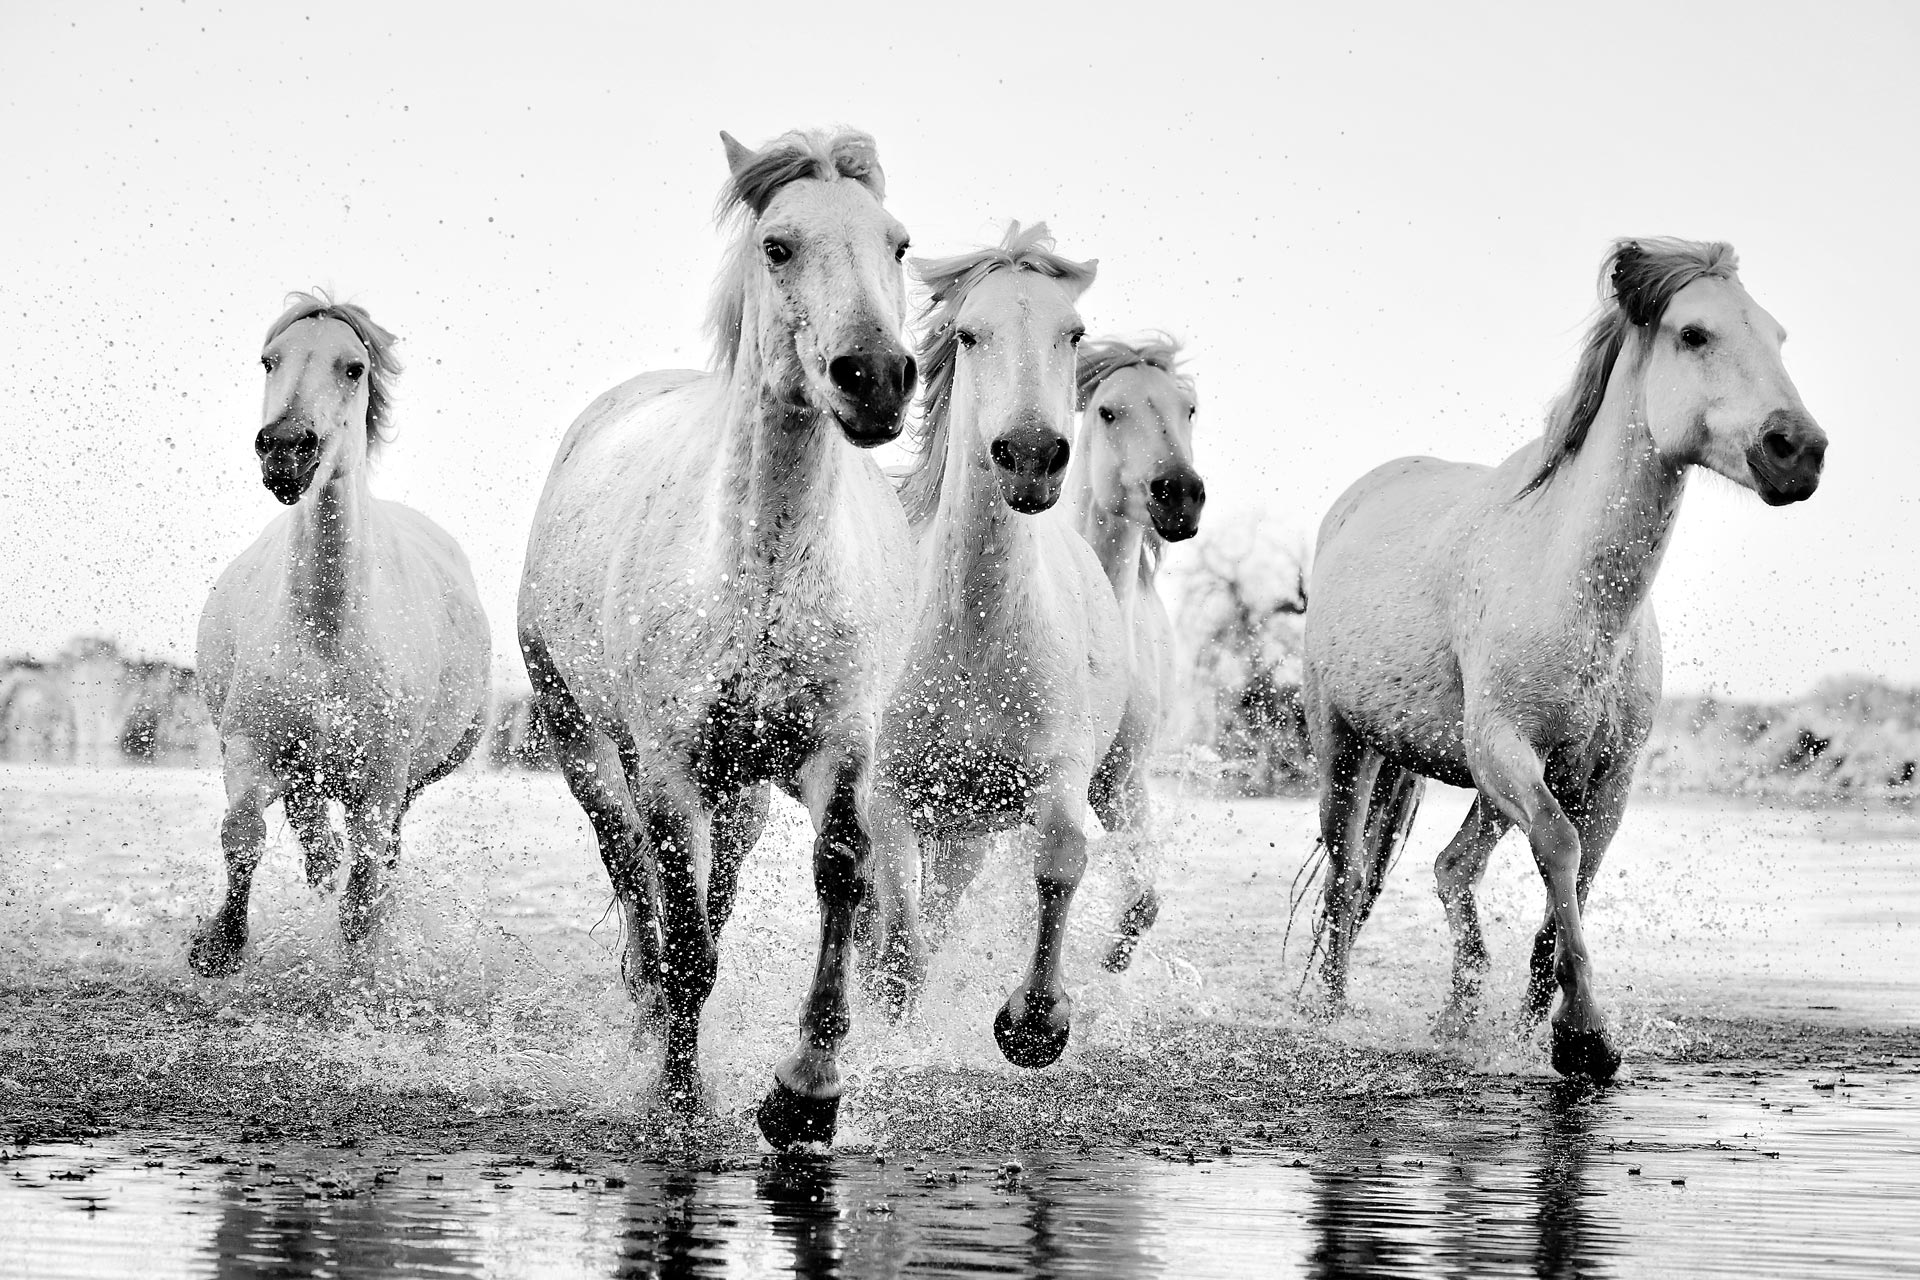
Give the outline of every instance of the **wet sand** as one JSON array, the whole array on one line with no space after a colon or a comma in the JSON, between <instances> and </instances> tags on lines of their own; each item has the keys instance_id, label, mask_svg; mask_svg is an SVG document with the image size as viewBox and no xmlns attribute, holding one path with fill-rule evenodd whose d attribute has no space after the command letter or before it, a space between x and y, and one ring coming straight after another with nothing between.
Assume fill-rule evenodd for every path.
<instances>
[{"instance_id":1,"label":"wet sand","mask_svg":"<svg viewBox=\"0 0 1920 1280\"><path fill-rule=\"evenodd\" d=\"M1687 1268L1882 1274L1920 1252L1918 821L1899 811L1810 812L1726 804L1637 805L1589 905L1601 985L1629 1056L1622 1083L1602 1091L1561 1085L1546 1071L1540 1037L1509 1020L1540 895L1522 846L1503 845L1483 896L1495 961L1488 1024L1465 1044L1435 1044L1425 1026L1446 985L1447 942L1425 865L1459 818L1452 796L1435 796L1356 956L1353 1015L1322 1025L1300 1011L1301 933L1282 957L1289 883L1312 844L1308 805L1171 800L1163 918L1131 974L1113 979L1093 964L1116 892L1096 859L1074 933L1075 1041L1060 1066L1029 1075L1000 1062L986 1024L1017 970L1032 914L1015 850L1002 853L964 909L960 936L937 960L923 1015L896 1029L858 1007L841 1141L827 1160L771 1159L757 1149L750 1109L791 1033L812 939L801 819L783 810L750 865L705 1032L714 1115L688 1126L650 1107L653 1046L633 1043L591 841L555 778L474 774L429 793L413 819L392 921L369 957L342 955L329 901L306 890L284 830L259 878L249 967L233 980L206 982L185 971L186 934L217 892L218 779L206 773L0 769L0 1137L12 1142L0 1181L0 1272L113 1272L116 1241L177 1240L144 1274L333 1274L346 1263L460 1274L619 1274L659 1267L883 1274L897 1269L1205 1273L1651 1274L1684 1257Z\"/></svg>"}]
</instances>

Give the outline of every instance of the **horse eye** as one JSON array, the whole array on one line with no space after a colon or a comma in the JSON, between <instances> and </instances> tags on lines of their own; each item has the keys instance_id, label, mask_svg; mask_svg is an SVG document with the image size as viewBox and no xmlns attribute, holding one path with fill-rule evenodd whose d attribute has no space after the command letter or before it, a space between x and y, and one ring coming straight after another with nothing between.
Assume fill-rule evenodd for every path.
<instances>
[{"instance_id":1,"label":"horse eye","mask_svg":"<svg viewBox=\"0 0 1920 1280\"><path fill-rule=\"evenodd\" d=\"M767 261L771 266L776 267L782 266L792 258L792 251L790 247L781 241L770 239L763 244L763 251Z\"/></svg>"},{"instance_id":2,"label":"horse eye","mask_svg":"<svg viewBox=\"0 0 1920 1280\"><path fill-rule=\"evenodd\" d=\"M903 261L906 254L910 246L910 241L902 241L896 249L895 254L896 261Z\"/></svg>"},{"instance_id":3,"label":"horse eye","mask_svg":"<svg viewBox=\"0 0 1920 1280\"><path fill-rule=\"evenodd\" d=\"M1188 415L1190 419L1194 418L1197 414L1197 406L1189 406L1188 411Z\"/></svg>"},{"instance_id":4,"label":"horse eye","mask_svg":"<svg viewBox=\"0 0 1920 1280\"><path fill-rule=\"evenodd\" d=\"M277 361L275 357L269 354L261 357L260 362L265 370L270 373L276 368Z\"/></svg>"},{"instance_id":5,"label":"horse eye","mask_svg":"<svg viewBox=\"0 0 1920 1280\"><path fill-rule=\"evenodd\" d=\"M348 364L344 370L346 378L350 381L357 381L364 375L365 367L363 363L357 361Z\"/></svg>"},{"instance_id":6,"label":"horse eye","mask_svg":"<svg viewBox=\"0 0 1920 1280\"><path fill-rule=\"evenodd\" d=\"M1686 326L1681 330L1680 339L1684 346L1691 350L1699 350L1709 343L1709 336L1706 331L1694 326Z\"/></svg>"},{"instance_id":7,"label":"horse eye","mask_svg":"<svg viewBox=\"0 0 1920 1280\"><path fill-rule=\"evenodd\" d=\"M1103 423L1112 424L1115 420L1115 415L1110 407L1103 405L1099 409L1099 417Z\"/></svg>"},{"instance_id":8,"label":"horse eye","mask_svg":"<svg viewBox=\"0 0 1920 1280\"><path fill-rule=\"evenodd\" d=\"M964 349L972 349L977 343L977 336L970 331L963 329L956 331L956 342Z\"/></svg>"}]
</instances>

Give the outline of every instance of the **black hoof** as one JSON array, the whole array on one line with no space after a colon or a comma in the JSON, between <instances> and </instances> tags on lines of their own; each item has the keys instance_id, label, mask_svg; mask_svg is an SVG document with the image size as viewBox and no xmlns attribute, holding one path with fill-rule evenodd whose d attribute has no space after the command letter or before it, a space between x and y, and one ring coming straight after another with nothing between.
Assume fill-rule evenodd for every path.
<instances>
[{"instance_id":1,"label":"black hoof","mask_svg":"<svg viewBox=\"0 0 1920 1280\"><path fill-rule=\"evenodd\" d=\"M1620 1054L1611 1044L1603 1030L1575 1030L1558 1023L1551 1026L1551 1064L1563 1076L1584 1078L1599 1082L1611 1080L1616 1074L1621 1062Z\"/></svg>"},{"instance_id":2,"label":"black hoof","mask_svg":"<svg viewBox=\"0 0 1920 1280\"><path fill-rule=\"evenodd\" d=\"M232 975L240 966L246 939L244 932L236 936L214 923L196 934L191 945L188 959L190 967L198 974L208 977L223 977Z\"/></svg>"},{"instance_id":3,"label":"black hoof","mask_svg":"<svg viewBox=\"0 0 1920 1280\"><path fill-rule=\"evenodd\" d=\"M994 1032L997 1043L1007 1060L1017 1066L1029 1069L1043 1068L1057 1061L1063 1052L1070 1035L1070 1022L1055 1028L1045 1015L1034 1003L1030 1002L1027 1017L1017 1024L1004 1004L995 1018Z\"/></svg>"},{"instance_id":4,"label":"black hoof","mask_svg":"<svg viewBox=\"0 0 1920 1280\"><path fill-rule=\"evenodd\" d=\"M836 1128L840 1097L814 1099L797 1093L776 1078L772 1088L758 1107L757 1122L761 1133L776 1150L786 1150L801 1144L831 1144Z\"/></svg>"}]
</instances>

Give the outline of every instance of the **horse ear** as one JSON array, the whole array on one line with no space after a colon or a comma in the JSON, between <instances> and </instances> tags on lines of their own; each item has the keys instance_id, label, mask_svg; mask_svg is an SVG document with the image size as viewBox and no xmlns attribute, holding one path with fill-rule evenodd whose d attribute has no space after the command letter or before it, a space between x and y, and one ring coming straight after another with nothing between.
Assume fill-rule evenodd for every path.
<instances>
[{"instance_id":1,"label":"horse ear","mask_svg":"<svg viewBox=\"0 0 1920 1280\"><path fill-rule=\"evenodd\" d=\"M730 172L736 177L755 160L757 153L742 144L729 133L723 130L719 133L724 146Z\"/></svg>"},{"instance_id":2,"label":"horse ear","mask_svg":"<svg viewBox=\"0 0 1920 1280\"><path fill-rule=\"evenodd\" d=\"M1073 274L1063 278L1061 282L1071 299L1077 301L1094 282L1096 277L1099 259L1089 259L1075 265L1080 268Z\"/></svg>"}]
</instances>

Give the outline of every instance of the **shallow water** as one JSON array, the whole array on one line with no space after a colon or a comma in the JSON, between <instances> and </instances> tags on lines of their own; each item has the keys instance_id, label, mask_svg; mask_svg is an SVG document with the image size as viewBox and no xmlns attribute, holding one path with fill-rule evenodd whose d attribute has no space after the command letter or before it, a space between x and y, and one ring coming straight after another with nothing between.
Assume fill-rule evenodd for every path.
<instances>
[{"instance_id":1,"label":"shallow water","mask_svg":"<svg viewBox=\"0 0 1920 1280\"><path fill-rule=\"evenodd\" d=\"M1435 1045L1427 1025L1446 988L1448 944L1427 867L1465 808L1464 795L1436 790L1356 953L1353 1015L1323 1027L1299 1010L1308 911L1283 955L1290 885L1313 843L1309 803L1164 799L1163 914L1131 972L1116 979L1094 964L1118 896L1099 854L1079 901L1071 955L1075 1040L1058 1068L1025 1076L1001 1062L987 1026L1025 956L1033 909L1015 849L997 855L935 965L922 1015L895 1028L858 1003L839 1151L830 1160L762 1162L746 1114L791 1036L815 932L802 817L781 807L748 868L702 1042L719 1125L679 1145L617 1127L647 1109L655 1049L632 1038L604 882L584 824L555 777L463 773L425 794L409 824L392 917L369 958L342 955L331 900L308 891L283 823L257 881L248 967L236 979L203 982L184 969L187 934L218 894L219 778L210 772L0 769L0 970L16 1025L0 1029L0 1117L31 1115L0 1181L0 1274L113 1272L333 1274L377 1268L452 1274L649 1274L656 1271L1249 1273L1658 1274L1672 1269L1883 1274L1920 1254L1920 1126L1913 1027L1920 1011L1920 820L1904 812L1770 809L1725 802L1636 804L1589 902L1590 938L1604 998L1629 1058L1623 1084L1596 1095L1555 1084L1539 1042L1496 1015L1466 1044ZM1494 1015L1517 1004L1542 895L1523 844L1508 838L1483 890ZM66 1065L90 1080L64 1118L57 1081ZM80 1145L42 1141L61 1118L99 1135ZM132 1078L160 1082L136 1106Z\"/></svg>"}]
</instances>

